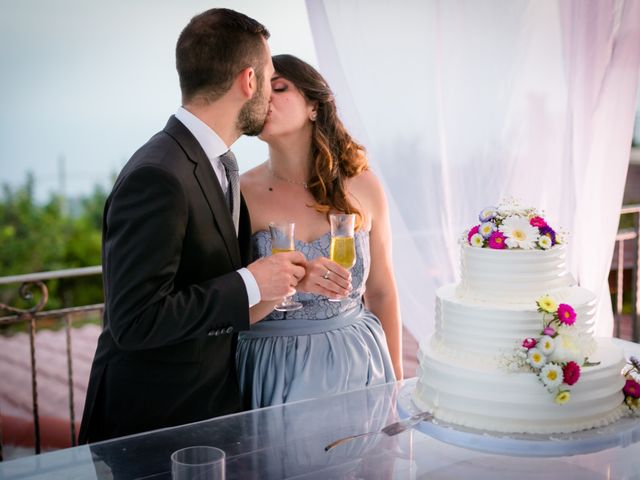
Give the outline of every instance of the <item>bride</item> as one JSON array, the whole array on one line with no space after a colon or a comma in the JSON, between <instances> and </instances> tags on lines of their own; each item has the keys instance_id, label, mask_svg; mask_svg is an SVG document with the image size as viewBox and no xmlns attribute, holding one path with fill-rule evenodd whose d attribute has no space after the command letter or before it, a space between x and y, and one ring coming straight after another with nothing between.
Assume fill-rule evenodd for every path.
<instances>
[{"instance_id":1,"label":"bride","mask_svg":"<svg viewBox=\"0 0 640 480\"><path fill-rule=\"evenodd\" d=\"M269 222L295 222L296 249L304 254L308 262L304 279L298 285L298 292L293 299L304 304L302 309L290 312L273 311L275 302L262 302L251 309L251 317L264 319L239 335L236 359L241 390L246 403L254 408L328 395L402 378L401 327L397 294L391 259L391 237L386 198L380 182L368 168L364 149L351 138L338 118L333 96L326 82L313 67L291 55L273 56L275 72L271 80L272 91L270 111L260 138L269 145L269 157L267 161L242 175L241 188L251 215L253 253L255 258L271 254ZM350 271L329 260L330 231L328 218L330 213L352 213L356 215L356 263Z\"/></svg>"}]
</instances>

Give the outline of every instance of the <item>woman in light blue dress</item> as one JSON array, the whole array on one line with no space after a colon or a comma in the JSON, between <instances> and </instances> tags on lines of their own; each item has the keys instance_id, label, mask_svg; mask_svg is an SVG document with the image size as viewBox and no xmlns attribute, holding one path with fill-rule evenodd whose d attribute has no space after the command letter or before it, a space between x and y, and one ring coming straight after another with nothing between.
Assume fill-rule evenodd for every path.
<instances>
[{"instance_id":1,"label":"woman in light blue dress","mask_svg":"<svg viewBox=\"0 0 640 480\"><path fill-rule=\"evenodd\" d=\"M338 118L333 96L323 77L311 66L291 55L273 56L275 71L271 81L272 91L269 114L260 138L269 145L269 160L242 175L241 189L251 215L253 252L255 258L271 255L271 243L268 226L270 222L296 222L296 247L307 259L306 276L299 282L293 299L304 304L302 309L290 312L274 311L274 302L262 302L251 308L252 321L261 320L253 324L250 331L239 333L236 360L241 391L247 404L254 408L335 394L402 378L401 326L396 288L391 259L391 236L386 199L380 182L368 167L364 149L351 138ZM329 260L330 234L329 213L356 213L356 262L350 271ZM343 299L334 303L328 299Z\"/></svg>"}]
</instances>

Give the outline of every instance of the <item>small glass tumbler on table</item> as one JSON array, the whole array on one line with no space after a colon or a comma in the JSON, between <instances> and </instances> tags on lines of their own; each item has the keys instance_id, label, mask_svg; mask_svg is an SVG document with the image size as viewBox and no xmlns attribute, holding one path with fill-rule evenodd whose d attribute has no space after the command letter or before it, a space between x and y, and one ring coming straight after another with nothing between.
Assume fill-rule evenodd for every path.
<instances>
[{"instance_id":1,"label":"small glass tumbler on table","mask_svg":"<svg viewBox=\"0 0 640 480\"><path fill-rule=\"evenodd\" d=\"M172 480L225 480L225 452L218 448L210 446L191 446L175 451L171 456Z\"/></svg>"}]
</instances>

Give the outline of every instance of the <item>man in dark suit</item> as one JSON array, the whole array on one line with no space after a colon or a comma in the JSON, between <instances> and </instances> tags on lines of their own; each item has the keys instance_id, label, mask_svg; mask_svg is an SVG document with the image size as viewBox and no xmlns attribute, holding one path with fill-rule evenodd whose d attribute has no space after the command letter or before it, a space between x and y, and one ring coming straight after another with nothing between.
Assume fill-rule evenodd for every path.
<instances>
[{"instance_id":1,"label":"man in dark suit","mask_svg":"<svg viewBox=\"0 0 640 480\"><path fill-rule=\"evenodd\" d=\"M93 362L79 440L82 444L196 421L242 410L235 368L236 331L250 328L250 307L261 301L277 301L292 291L304 274L304 257L297 251L260 259L249 265L251 227L247 209L239 193L237 165L228 147L243 134L256 135L262 130L269 106L273 68L267 40L270 34L260 23L232 10L212 9L193 18L180 35L175 52L183 105L162 130L135 153L119 175L105 206L103 225L103 271L105 298L104 326Z\"/></svg>"}]
</instances>

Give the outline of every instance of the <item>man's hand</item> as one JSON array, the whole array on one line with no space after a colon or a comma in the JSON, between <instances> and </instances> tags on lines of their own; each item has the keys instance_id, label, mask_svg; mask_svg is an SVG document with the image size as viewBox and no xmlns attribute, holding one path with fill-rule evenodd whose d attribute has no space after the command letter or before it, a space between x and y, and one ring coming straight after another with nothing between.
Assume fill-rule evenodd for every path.
<instances>
[{"instance_id":1,"label":"man's hand","mask_svg":"<svg viewBox=\"0 0 640 480\"><path fill-rule=\"evenodd\" d=\"M295 293L295 288L298 284L299 280L305 276L306 259L300 251L279 253L261 258L247 266L248 270L252 273L258 285L261 297L261 301L274 301Z\"/></svg>"}]
</instances>

